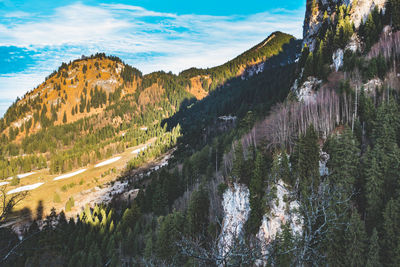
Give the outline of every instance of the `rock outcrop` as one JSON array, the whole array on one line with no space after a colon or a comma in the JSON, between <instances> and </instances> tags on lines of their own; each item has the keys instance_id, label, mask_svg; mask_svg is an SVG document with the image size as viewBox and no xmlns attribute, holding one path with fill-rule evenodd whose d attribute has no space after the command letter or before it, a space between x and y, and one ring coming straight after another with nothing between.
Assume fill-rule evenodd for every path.
<instances>
[{"instance_id":1,"label":"rock outcrop","mask_svg":"<svg viewBox=\"0 0 400 267\"><path fill-rule=\"evenodd\" d=\"M351 20L354 24L357 29L363 21L365 21L370 13L376 6L380 9L384 9L385 5L388 0L319 0L307 0L306 12L304 24L303 29L303 45L307 45L310 49L310 51L313 51L315 47L315 38L318 34L323 24L324 18L327 14L329 22L336 16L335 7L339 5L346 5L351 7L350 11L351 15Z\"/></svg>"},{"instance_id":2,"label":"rock outcrop","mask_svg":"<svg viewBox=\"0 0 400 267\"><path fill-rule=\"evenodd\" d=\"M233 248L235 240L241 237L243 232L243 228L245 224L248 219L250 212L250 194L249 190L246 186L241 184L235 183L233 188L227 189L223 195L223 202L224 216L222 229L220 238L219 243L219 250L221 255L224 256Z\"/></svg>"}]
</instances>

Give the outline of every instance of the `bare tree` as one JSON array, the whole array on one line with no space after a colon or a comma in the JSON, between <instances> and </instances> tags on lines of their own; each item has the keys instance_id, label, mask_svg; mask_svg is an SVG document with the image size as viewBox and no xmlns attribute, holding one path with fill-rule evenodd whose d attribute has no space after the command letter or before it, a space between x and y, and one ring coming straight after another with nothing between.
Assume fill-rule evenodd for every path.
<instances>
[{"instance_id":1,"label":"bare tree","mask_svg":"<svg viewBox=\"0 0 400 267\"><path fill-rule=\"evenodd\" d=\"M309 125L313 124L316 130L326 136L340 124L346 124L353 121L353 111L357 106L352 105L352 99L350 95L345 95L340 96L333 90L322 88L317 93L314 100L309 102L287 102L276 105L272 110L270 115L263 121L256 124L253 130L255 133L253 138L259 142L264 139L268 141L268 148L292 148L297 138L306 132Z\"/></svg>"},{"instance_id":2,"label":"bare tree","mask_svg":"<svg viewBox=\"0 0 400 267\"><path fill-rule=\"evenodd\" d=\"M205 243L206 237L201 237L195 238L187 237L183 235L181 239L177 244L180 251L181 255L195 259L202 266L222 266L226 267L231 266L252 266L259 260L265 258L262 254L261 249L261 241L254 237L252 240L245 240L241 234L237 234L237 231L232 231L231 236L233 237L227 245L226 243L222 250L221 243L222 235Z\"/></svg>"},{"instance_id":3,"label":"bare tree","mask_svg":"<svg viewBox=\"0 0 400 267\"><path fill-rule=\"evenodd\" d=\"M7 194L7 186L4 186L0 187L0 202L1 200L0 207L0 225L4 223L7 219L11 213L14 207L24 199L25 199L28 193L26 192L27 191L14 194L11 195Z\"/></svg>"},{"instance_id":4,"label":"bare tree","mask_svg":"<svg viewBox=\"0 0 400 267\"><path fill-rule=\"evenodd\" d=\"M325 242L329 242L329 237L328 233L333 230L343 226L344 220L343 220L349 207L349 203L353 194L347 194L343 187L342 187L323 182L317 191L310 187L310 194L306 197L301 197L299 211L302 216L303 222L303 236L296 245L295 252L297 265L302 266L310 264L314 266L322 265L325 258L321 248Z\"/></svg>"},{"instance_id":5,"label":"bare tree","mask_svg":"<svg viewBox=\"0 0 400 267\"><path fill-rule=\"evenodd\" d=\"M18 204L28 195L27 191L14 194L7 194L7 186L2 186L0 189L0 226L2 226L9 218L12 212L14 207ZM11 238L0 250L0 263L6 261L11 255L15 253L15 251L19 246L20 242ZM10 232L11 234L11 229Z\"/></svg>"}]
</instances>

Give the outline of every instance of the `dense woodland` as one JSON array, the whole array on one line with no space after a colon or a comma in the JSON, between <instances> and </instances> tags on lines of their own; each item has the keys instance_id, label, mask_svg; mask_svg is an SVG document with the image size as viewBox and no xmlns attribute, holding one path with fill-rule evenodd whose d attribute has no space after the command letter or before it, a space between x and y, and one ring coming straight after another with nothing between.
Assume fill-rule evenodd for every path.
<instances>
[{"instance_id":1,"label":"dense woodland","mask_svg":"<svg viewBox=\"0 0 400 267\"><path fill-rule=\"evenodd\" d=\"M350 8L338 5L334 22L328 15L313 54L305 47L297 64L293 62L300 50L299 43L290 41L283 52L288 56L281 66L272 64L262 72L246 79L231 77L238 69L224 65L229 71L213 81L229 78L229 83L215 87L213 92L202 101L193 101L184 89L188 85L184 75L213 75L212 70L190 70L178 76L162 72L151 74L144 88L156 83L163 83L166 93L163 112L151 112L151 107L118 128L108 126L96 128L96 117L61 126L53 127L38 133L44 137L29 136L31 141L2 150L12 154L11 150L50 153L50 170L62 172L88 163L82 158L104 157L156 136L156 142L139 157L131 161L128 168L136 168L148 159L159 155L177 144L178 148L168 166L142 179L122 175L119 179L129 179L130 188L140 188L137 198L130 201L115 201L107 206L86 207L75 219L66 220L64 213L53 212L43 220L39 209L21 240L9 228L1 228L0 259L5 266L34 266L43 265L68 266L251 266L262 259L266 266L397 266L400 261L400 102L399 87L391 86L390 74L397 65L396 60L399 54L395 49L398 36L395 32L390 40L379 38L384 25L390 25L393 30L399 30L400 1L390 0L385 15L376 8L356 33L349 19ZM250 193L250 215L245 225L243 236L236 236L228 256L220 256L218 243L223 217L220 206L223 196L236 183L246 185ZM282 180L291 194L284 202L298 201L298 212L303 219L301 235L294 235L288 223L283 225L277 237L269 244L267 254L256 242L255 235L260 228L263 216L270 211L270 203L276 201L277 183ZM331 73L332 55L336 49L345 48L354 32L365 44L363 52L353 53L347 50L342 70L345 78L334 88L321 88L313 102L298 101L289 88L304 68L302 80L314 75L326 81ZM6 177L24 163L28 171L30 165L45 167L46 161L41 157L7 159L3 166L13 165L2 176ZM112 97L114 104L107 107L112 115L136 111L129 100ZM360 85L369 80L378 78L387 81L382 86L367 90ZM217 117L228 114L235 116L235 123L223 126ZM323 153L327 153L326 166L329 172L321 173L320 168ZM56 157L53 150L60 146L71 146ZM85 137L66 134L90 131ZM140 131L136 125L150 126L146 131ZM55 140L42 145L33 140ZM177 110L167 108L172 103ZM76 127L76 132L66 127ZM252 58L253 53L244 54Z\"/></svg>"}]
</instances>

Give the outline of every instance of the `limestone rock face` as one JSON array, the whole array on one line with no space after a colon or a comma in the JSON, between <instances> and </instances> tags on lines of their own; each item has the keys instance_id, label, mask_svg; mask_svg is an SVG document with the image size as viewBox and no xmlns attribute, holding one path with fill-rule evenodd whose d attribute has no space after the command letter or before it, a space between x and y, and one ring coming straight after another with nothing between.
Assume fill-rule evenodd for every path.
<instances>
[{"instance_id":1,"label":"limestone rock face","mask_svg":"<svg viewBox=\"0 0 400 267\"><path fill-rule=\"evenodd\" d=\"M385 5L388 0L320 0L322 1L314 0L307 0L306 12L304 24L303 29L303 45L307 45L312 52L315 47L315 38L318 34L322 26L325 12L326 12L330 21L335 15L334 9L338 5L343 5L351 6L351 20L354 24L357 29L362 22L366 20L371 11L372 11L377 5L379 9L384 9Z\"/></svg>"},{"instance_id":2,"label":"limestone rock face","mask_svg":"<svg viewBox=\"0 0 400 267\"><path fill-rule=\"evenodd\" d=\"M222 205L224 210L224 214L223 225L219 242L219 250L221 255L224 256L228 254L234 245L235 240L242 236L244 226L249 216L250 212L250 194L249 190L246 186L241 184L235 183L233 188L229 188L223 195L223 201Z\"/></svg>"},{"instance_id":3,"label":"limestone rock face","mask_svg":"<svg viewBox=\"0 0 400 267\"><path fill-rule=\"evenodd\" d=\"M353 0L322 0L318 5L319 1L315 0L307 0L306 5L306 10L305 19L303 27L303 45L307 45L313 52L315 44L315 39L322 25L324 13L327 11L328 15L332 15L332 11L335 6L339 4L346 3Z\"/></svg>"},{"instance_id":4,"label":"limestone rock face","mask_svg":"<svg viewBox=\"0 0 400 267\"><path fill-rule=\"evenodd\" d=\"M353 7L352 5L352 10L354 11L351 16L351 19L354 23L356 28L360 27L361 22L366 20L369 14L377 5L379 9L380 9L384 8L386 3L389 0L351 0Z\"/></svg>"}]
</instances>

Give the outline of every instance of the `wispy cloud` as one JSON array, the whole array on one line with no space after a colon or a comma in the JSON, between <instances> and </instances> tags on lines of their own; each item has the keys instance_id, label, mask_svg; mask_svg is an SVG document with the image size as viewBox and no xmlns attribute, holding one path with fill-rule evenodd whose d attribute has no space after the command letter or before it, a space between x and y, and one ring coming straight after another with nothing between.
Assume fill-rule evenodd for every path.
<instances>
[{"instance_id":1,"label":"wispy cloud","mask_svg":"<svg viewBox=\"0 0 400 267\"><path fill-rule=\"evenodd\" d=\"M7 20L0 20L0 46L14 46L34 51L34 55L29 58L35 61L34 67L30 67L22 73L7 73L7 77L0 73L0 99L5 97L14 98L22 92L29 90L39 82L37 77L45 77L63 61L69 61L83 54L102 52L119 56L125 61L147 73L158 70L172 71L176 73L190 67L208 67L221 64L234 57L266 38L272 32L278 30L292 34L297 37L301 37L304 10L276 10L245 16L216 16L189 14L181 15L152 11L138 6L118 4L104 4L93 6L77 3L57 8L51 15L33 16L25 12L9 13ZM19 82L23 76L24 83Z\"/></svg>"},{"instance_id":2,"label":"wispy cloud","mask_svg":"<svg viewBox=\"0 0 400 267\"><path fill-rule=\"evenodd\" d=\"M23 18L31 16L33 14L31 14L27 12L19 11L17 11L15 12L6 13L4 16L4 17L9 18Z\"/></svg>"}]
</instances>

